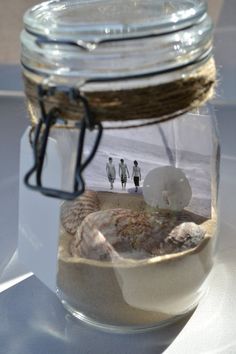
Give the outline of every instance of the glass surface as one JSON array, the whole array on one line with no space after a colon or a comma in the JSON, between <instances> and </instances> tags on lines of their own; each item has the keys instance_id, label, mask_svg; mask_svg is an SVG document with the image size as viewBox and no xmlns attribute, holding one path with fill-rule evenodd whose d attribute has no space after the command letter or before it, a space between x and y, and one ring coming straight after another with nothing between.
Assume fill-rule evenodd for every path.
<instances>
[{"instance_id":1,"label":"glass surface","mask_svg":"<svg viewBox=\"0 0 236 354\"><path fill-rule=\"evenodd\" d=\"M207 285L206 279L213 265L215 247L217 215L218 157L218 141L214 118L208 110L200 110L169 122L139 127L124 127L121 123L103 122L104 133L96 155L83 174L86 182L86 192L72 202L62 202L60 211L57 285L59 297L66 308L78 318L103 328L119 331L141 330L166 323L186 313L196 306ZM160 85L194 76L203 59L210 57L212 48L212 23L206 13L205 3L201 1L94 1L53 1L41 4L29 11L25 16L25 29L22 34L22 62L27 67L23 73L34 82L50 85L60 85L79 88L85 92L120 91ZM64 190L72 190L78 142L79 123L71 129L67 120L67 129L52 129L51 140L57 152L62 173L57 173L55 179ZM97 129L87 133L85 141L84 158L91 152ZM50 150L46 156L43 182L53 180L49 178L52 168ZM129 123L135 125L147 122L148 114L144 112L143 121ZM37 35L45 35L50 42L36 42L41 38ZM31 100L34 108L38 103ZM132 78L144 74L143 78Z\"/></svg>"},{"instance_id":2,"label":"glass surface","mask_svg":"<svg viewBox=\"0 0 236 354\"><path fill-rule=\"evenodd\" d=\"M79 0L73 0L71 1L50 1L37 6L27 12L24 19L27 29L31 30L38 33L51 36L54 38L68 36L76 39L80 38L100 39L108 37L115 37L123 35L136 35L153 33L161 33L172 30L183 28L197 21L206 11L206 5L204 1L194 0L149 0L145 1L139 0L91 0L87 1Z\"/></svg>"},{"instance_id":3,"label":"glass surface","mask_svg":"<svg viewBox=\"0 0 236 354\"><path fill-rule=\"evenodd\" d=\"M213 265L216 236L217 212L216 201L217 197L218 159L218 143L214 120L206 110L205 113L188 114L174 121L147 127L105 131L98 152L84 175L86 182L86 193L73 202L64 202L61 207L61 219L58 261L58 294L66 308L76 316L92 324L117 331L130 331L159 325L187 312L197 304L205 289L207 277ZM74 163L77 140L75 132L66 132L54 131L54 138L61 147L66 136L67 146L63 150L63 171L70 171ZM88 154L93 138L91 133L85 145L85 154ZM153 188L151 202L145 195L145 188ZM137 160L140 174L138 180L135 180L136 172L134 160ZM153 172L156 179L147 179ZM68 189L68 175L64 180Z\"/></svg>"},{"instance_id":4,"label":"glass surface","mask_svg":"<svg viewBox=\"0 0 236 354\"><path fill-rule=\"evenodd\" d=\"M22 52L22 63L31 70L35 71L47 76L73 77L78 80L120 77L161 72L186 65L200 60L211 52L212 46L212 23L206 12L205 2L189 0L175 1L100 1L53 1L41 4L28 11L24 17L25 29L21 34ZM42 35L53 42L38 44L39 35ZM77 84L81 84L80 80Z\"/></svg>"}]
</instances>

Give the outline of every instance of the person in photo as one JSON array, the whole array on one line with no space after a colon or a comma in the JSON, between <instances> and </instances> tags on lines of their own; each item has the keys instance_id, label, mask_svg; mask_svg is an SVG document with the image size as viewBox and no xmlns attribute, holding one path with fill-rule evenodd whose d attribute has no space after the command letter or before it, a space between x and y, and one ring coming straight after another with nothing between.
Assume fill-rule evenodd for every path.
<instances>
[{"instance_id":1,"label":"person in photo","mask_svg":"<svg viewBox=\"0 0 236 354\"><path fill-rule=\"evenodd\" d=\"M127 177L127 175L129 179L130 178L129 171L127 166L124 162L124 159L120 159L119 168L119 177L120 175L122 189L126 189Z\"/></svg>"},{"instance_id":2,"label":"person in photo","mask_svg":"<svg viewBox=\"0 0 236 354\"><path fill-rule=\"evenodd\" d=\"M110 184L110 188L112 191L114 183L116 176L116 172L115 167L113 163L113 161L111 157L110 156L106 165L106 171L108 180Z\"/></svg>"},{"instance_id":3,"label":"person in photo","mask_svg":"<svg viewBox=\"0 0 236 354\"><path fill-rule=\"evenodd\" d=\"M139 184L141 180L141 170L139 166L138 167L138 163L135 159L133 168L132 177L134 182L135 188L135 192L139 191L138 190Z\"/></svg>"}]
</instances>

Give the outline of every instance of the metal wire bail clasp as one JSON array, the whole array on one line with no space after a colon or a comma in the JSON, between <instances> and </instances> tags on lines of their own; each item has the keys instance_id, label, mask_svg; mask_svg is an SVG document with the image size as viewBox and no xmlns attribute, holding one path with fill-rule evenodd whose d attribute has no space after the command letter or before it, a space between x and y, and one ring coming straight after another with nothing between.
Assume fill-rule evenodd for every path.
<instances>
[{"instance_id":1,"label":"metal wire bail clasp","mask_svg":"<svg viewBox=\"0 0 236 354\"><path fill-rule=\"evenodd\" d=\"M95 123L89 107L87 99L81 95L79 91L73 88L57 87L48 88L45 90L41 84L38 88L38 96L41 116L34 132L34 138L32 143L34 163L32 168L27 173L24 178L25 185L30 189L38 191L47 196L68 200L71 200L77 197L83 193L85 189L85 184L82 173L91 161L95 155L101 139L102 133L102 123ZM50 129L60 120L64 118L61 115L60 110L55 107L50 109L47 113L44 102L45 97L51 96L59 91L68 95L69 99L79 101L82 103L84 111L84 115L80 123L80 129L77 154L73 184L73 190L69 192L58 189L49 188L42 185L42 172L45 159L49 135L50 135ZM96 138L89 155L86 159L83 159L83 153L86 129L92 130L97 128L97 133ZM35 176L35 184L31 184L30 180L33 175Z\"/></svg>"}]
</instances>

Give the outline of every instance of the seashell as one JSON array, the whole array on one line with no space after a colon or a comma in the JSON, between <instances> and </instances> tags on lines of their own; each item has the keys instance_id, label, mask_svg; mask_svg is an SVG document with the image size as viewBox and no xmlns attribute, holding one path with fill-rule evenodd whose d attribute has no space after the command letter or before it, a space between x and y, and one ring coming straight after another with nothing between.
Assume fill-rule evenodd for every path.
<instances>
[{"instance_id":1,"label":"seashell","mask_svg":"<svg viewBox=\"0 0 236 354\"><path fill-rule=\"evenodd\" d=\"M61 209L61 222L63 226L67 232L73 235L75 234L79 226L86 216L94 212L99 210L99 201L97 193L93 191L87 190L83 194L73 201L66 201L62 204Z\"/></svg>"},{"instance_id":2,"label":"seashell","mask_svg":"<svg viewBox=\"0 0 236 354\"><path fill-rule=\"evenodd\" d=\"M206 232L198 225L193 222L183 222L177 226L172 229L170 233L160 244L160 248L158 252L160 254L166 254L185 251L189 249L194 248L204 239Z\"/></svg>"},{"instance_id":3,"label":"seashell","mask_svg":"<svg viewBox=\"0 0 236 354\"><path fill-rule=\"evenodd\" d=\"M147 175L144 180L143 187L143 195L146 203L152 207L157 207L163 209L178 211L182 210L189 204L192 197L192 192L190 184L187 178L182 170L173 166L161 166L150 171Z\"/></svg>"},{"instance_id":4,"label":"seashell","mask_svg":"<svg viewBox=\"0 0 236 354\"><path fill-rule=\"evenodd\" d=\"M155 247L160 243L161 230L163 226L161 222L154 215L134 211L127 209L120 209L112 209L95 212L87 216L83 221L78 229L75 240L71 243L71 252L73 256L78 256L87 258L109 260L109 259L118 258L118 253L123 255L136 252L135 259L138 255L136 254L140 252L140 256L145 254L147 256L151 251Z\"/></svg>"},{"instance_id":5,"label":"seashell","mask_svg":"<svg viewBox=\"0 0 236 354\"><path fill-rule=\"evenodd\" d=\"M103 260L117 260L123 257L140 258L146 258L152 256L174 253L183 251L197 246L203 240L205 233L201 227L193 222L185 221L190 219L190 215L180 213L176 214L172 213L146 213L133 211L129 209L123 209L119 208L100 211L92 213L86 216L79 227L77 231L75 239L71 243L71 255L90 259Z\"/></svg>"}]
</instances>

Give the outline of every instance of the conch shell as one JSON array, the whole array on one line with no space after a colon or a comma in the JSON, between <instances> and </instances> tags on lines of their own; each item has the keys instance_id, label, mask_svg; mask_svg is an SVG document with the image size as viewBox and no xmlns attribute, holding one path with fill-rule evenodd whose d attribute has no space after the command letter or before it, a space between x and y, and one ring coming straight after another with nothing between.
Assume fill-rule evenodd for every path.
<instances>
[{"instance_id":1,"label":"conch shell","mask_svg":"<svg viewBox=\"0 0 236 354\"><path fill-rule=\"evenodd\" d=\"M77 232L75 240L71 245L71 252L73 256L77 256L95 259L106 259L117 258L118 253L123 255L132 253L135 258L138 257L138 253L148 255L154 247L160 243L159 237L161 234L157 232L162 228L162 223L156 218L150 214L133 211L129 209L123 209L119 208L96 212L89 215L84 219Z\"/></svg>"}]
</instances>

